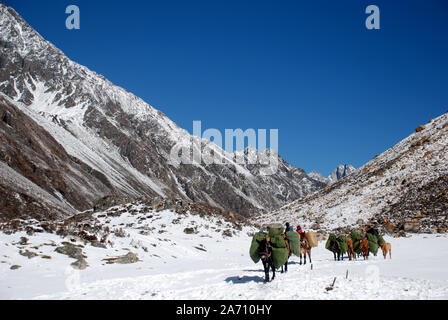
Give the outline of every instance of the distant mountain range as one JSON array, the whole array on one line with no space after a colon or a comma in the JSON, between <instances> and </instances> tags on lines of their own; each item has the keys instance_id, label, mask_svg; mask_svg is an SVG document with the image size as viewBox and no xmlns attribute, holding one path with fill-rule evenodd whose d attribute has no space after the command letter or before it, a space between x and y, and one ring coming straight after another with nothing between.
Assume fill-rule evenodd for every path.
<instances>
[{"instance_id":1,"label":"distant mountain range","mask_svg":"<svg viewBox=\"0 0 448 320\"><path fill-rule=\"evenodd\" d=\"M134 198L145 197L177 198L195 202L202 202L247 216L262 212L269 212L325 186L322 182L310 178L304 171L287 163L277 154L279 169L276 175L260 175L263 166L234 162L235 154L229 154L207 141L191 135L179 127L161 112L127 91L114 85L102 76L70 60L58 49L43 38L12 9L0 4L0 141L0 187L7 200L0 201L0 213L13 217L29 215L35 217L70 214L91 208L104 199ZM170 162L170 152L173 146L179 144L197 150L209 146L225 161L227 165L197 163L189 164L178 164ZM252 151L247 148L245 157Z\"/></svg>"},{"instance_id":2,"label":"distant mountain range","mask_svg":"<svg viewBox=\"0 0 448 320\"><path fill-rule=\"evenodd\" d=\"M311 178L320 182L327 184L327 185L335 182L347 176L357 170L353 166L345 164L346 165L340 165L333 171L331 175L326 178L320 173L315 171L310 172L308 175Z\"/></svg>"}]
</instances>

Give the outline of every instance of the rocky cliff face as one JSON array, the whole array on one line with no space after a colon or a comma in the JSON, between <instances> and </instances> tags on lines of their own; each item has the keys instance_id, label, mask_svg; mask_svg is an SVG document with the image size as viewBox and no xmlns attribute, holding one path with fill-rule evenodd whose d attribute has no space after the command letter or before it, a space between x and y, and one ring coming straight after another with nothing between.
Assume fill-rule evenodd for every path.
<instances>
[{"instance_id":1,"label":"rocky cliff face","mask_svg":"<svg viewBox=\"0 0 448 320\"><path fill-rule=\"evenodd\" d=\"M245 166L234 162L231 155L212 147L226 161L226 165L207 165L203 163L179 164L170 162L170 153L173 146L178 144L197 149L203 148L208 143L190 135L160 112L129 92L112 84L103 77L68 59L60 50L44 39L12 9L0 4L0 91L11 100L5 113L8 118L10 110L20 111L28 116L27 120L55 141L48 142L54 149L42 150L50 159L52 153L64 155L58 163L51 164L43 157L42 164L62 167L70 165L66 161L76 162L91 174L86 176L83 170L77 170L76 174L86 180L87 188L81 183L71 183L71 179L61 179L70 188L71 192L60 192L59 199L76 210L82 210L105 195L123 196L133 198L142 196L180 198L208 203L214 206L246 215L275 209L322 186L302 176L301 171L280 160L282 167L280 175L262 176ZM54 196L57 189L50 178L46 183L39 182L42 188ZM4 137L8 137L11 149L18 148L22 142L5 130ZM9 167L27 178L22 171ZM8 166L8 162L2 159L2 166ZM24 130L30 127L24 123ZM35 183L40 179L30 179ZM32 155L25 155L29 160Z\"/></svg>"},{"instance_id":2,"label":"rocky cliff face","mask_svg":"<svg viewBox=\"0 0 448 320\"><path fill-rule=\"evenodd\" d=\"M310 228L331 230L336 229L352 228L369 223L383 230L396 233L402 231L427 232L444 232L448 230L448 190L447 186L448 168L448 113L430 121L427 125L418 127L413 134L343 179L329 185L323 189L296 201L284 207L266 220L296 220L306 224Z\"/></svg>"}]
</instances>

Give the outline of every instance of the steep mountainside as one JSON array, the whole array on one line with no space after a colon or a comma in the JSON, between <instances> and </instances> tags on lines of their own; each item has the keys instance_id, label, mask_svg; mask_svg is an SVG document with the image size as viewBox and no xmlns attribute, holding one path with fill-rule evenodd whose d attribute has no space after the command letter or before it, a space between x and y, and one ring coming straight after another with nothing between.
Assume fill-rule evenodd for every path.
<instances>
[{"instance_id":1,"label":"steep mountainside","mask_svg":"<svg viewBox=\"0 0 448 320\"><path fill-rule=\"evenodd\" d=\"M96 198L102 197L113 192L113 188L105 176L77 159L67 154L64 149L52 136L33 121L26 113L21 111L19 107L7 97L0 93L0 170L1 174L0 185L2 196L0 200L2 211L2 218L20 217L25 210L32 216L38 219L48 216L70 214L76 212L69 203L78 203L80 209L87 209L92 207Z\"/></svg>"},{"instance_id":2,"label":"steep mountainside","mask_svg":"<svg viewBox=\"0 0 448 320\"><path fill-rule=\"evenodd\" d=\"M83 177L89 186L73 182L67 176L61 175L62 182L71 188L70 193L59 191L57 198L79 211L105 195L123 196L135 199L143 195L185 199L205 202L220 208L246 215L277 209L283 205L320 188L322 184L297 174L300 170L288 165L279 157L282 167L280 175L260 175L235 162L232 155L226 153L213 144L192 136L179 127L162 113L132 94L112 84L103 77L68 59L60 50L44 39L12 9L0 4L0 91L14 101L7 104L15 110L19 110L25 114L53 139L50 143L58 154L67 154L57 165L72 167L67 161L74 161L93 172L96 180L91 180L82 170L76 173L79 178ZM207 165L200 161L189 165L170 162L170 153L175 144L197 150L207 145L225 161L226 165ZM57 189L50 180L39 186L54 196ZM15 136L9 136L12 144L20 145L19 141L13 141ZM9 111L3 110L7 118ZM31 159L31 155L25 154L26 158ZM3 160L2 167L8 162Z\"/></svg>"},{"instance_id":3,"label":"steep mountainside","mask_svg":"<svg viewBox=\"0 0 448 320\"><path fill-rule=\"evenodd\" d=\"M397 232L401 230L417 232L446 232L448 228L448 113L432 120L425 126L420 126L413 134L351 174L345 178L330 185L321 190L296 201L277 211L272 217L259 220L263 223L272 220L287 220L305 223L308 228L329 230L339 228L352 227L368 223L390 232Z\"/></svg>"}]
</instances>

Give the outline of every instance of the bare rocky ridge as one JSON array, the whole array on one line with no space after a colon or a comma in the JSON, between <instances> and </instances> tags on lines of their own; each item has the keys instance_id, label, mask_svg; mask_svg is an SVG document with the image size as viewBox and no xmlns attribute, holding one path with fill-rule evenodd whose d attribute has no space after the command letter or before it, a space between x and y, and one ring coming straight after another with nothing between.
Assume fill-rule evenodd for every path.
<instances>
[{"instance_id":1,"label":"bare rocky ridge","mask_svg":"<svg viewBox=\"0 0 448 320\"><path fill-rule=\"evenodd\" d=\"M278 175L262 176L234 162L232 156L215 147L215 151L226 160L227 165L183 164L170 163L170 151L175 144L196 148L203 148L207 142L191 136L188 132L180 128L163 114L132 94L112 84L103 77L68 59L60 50L44 39L12 9L0 4L0 91L13 100L17 109L42 128L36 130L45 132L55 140L50 142L50 153L63 156L58 163L47 163L48 166L70 167L72 162L78 162L77 180L83 178L88 185L71 183L66 179L30 179L54 196L56 191L63 195L59 199L74 210L82 210L107 196L135 199L143 195L148 197L179 198L195 202L204 202L216 207L248 216L260 212L265 212L276 209L295 199L320 188L322 184L310 179L281 159L282 168ZM8 142L12 151L20 146L20 142L10 135ZM7 110L1 117L9 118ZM48 159L42 158L42 168ZM24 170L17 170L18 174L25 174ZM30 161L32 155L23 155ZM55 183L66 184L61 187Z\"/></svg>"}]
</instances>

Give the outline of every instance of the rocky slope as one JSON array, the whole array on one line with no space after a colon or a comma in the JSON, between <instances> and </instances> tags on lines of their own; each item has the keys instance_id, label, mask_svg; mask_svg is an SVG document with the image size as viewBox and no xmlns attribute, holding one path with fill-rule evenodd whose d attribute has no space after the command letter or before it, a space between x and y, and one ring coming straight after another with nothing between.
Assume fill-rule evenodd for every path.
<instances>
[{"instance_id":1,"label":"rocky slope","mask_svg":"<svg viewBox=\"0 0 448 320\"><path fill-rule=\"evenodd\" d=\"M2 214L1 219L9 219L22 216L26 212L31 216L38 219L48 216L60 216L77 212L70 203L78 203L78 208L87 209L92 207L96 199L114 192L113 187L105 176L84 163L66 153L63 147L46 131L38 125L11 100L0 93L0 171L2 179L0 179L0 189L2 193L0 204Z\"/></svg>"},{"instance_id":2,"label":"rocky slope","mask_svg":"<svg viewBox=\"0 0 448 320\"><path fill-rule=\"evenodd\" d=\"M0 4L0 91L13 100L8 106L24 113L44 131L55 140L50 142L53 148L52 152L64 155L93 173L86 176L82 170L76 173L79 179L84 178L89 186L73 183L68 175L62 175L60 182L70 187L70 193L58 191L57 197L75 210L81 210L106 195L117 197L137 198L141 196L154 197L180 198L192 201L202 201L217 207L247 215L275 209L321 187L320 183L303 176L301 171L287 164L280 158L282 169L279 175L260 175L235 162L232 155L205 141L190 135L161 113L137 97L114 85L101 76L70 60L58 49L43 38L12 9ZM227 165L207 165L202 162L190 164L181 164L170 162L170 151L176 145L187 147L190 152L209 146ZM49 180L39 185L47 192L55 196L57 188ZM70 167L72 163L67 163L61 158L57 165ZM51 164L43 160L41 169ZM9 111L4 109L5 117L9 117ZM10 135L12 145L17 144ZM24 157L30 159L31 155L25 153ZM2 167L8 164L3 158Z\"/></svg>"},{"instance_id":3,"label":"rocky slope","mask_svg":"<svg viewBox=\"0 0 448 320\"><path fill-rule=\"evenodd\" d=\"M413 134L343 179L325 187L325 188L283 207L272 216L258 220L262 222L279 220L304 223L307 228L330 230L339 229L348 229L369 223L385 231L393 233L410 231L415 232L447 232L448 225L448 113L430 121L427 125L418 127Z\"/></svg>"}]
</instances>

